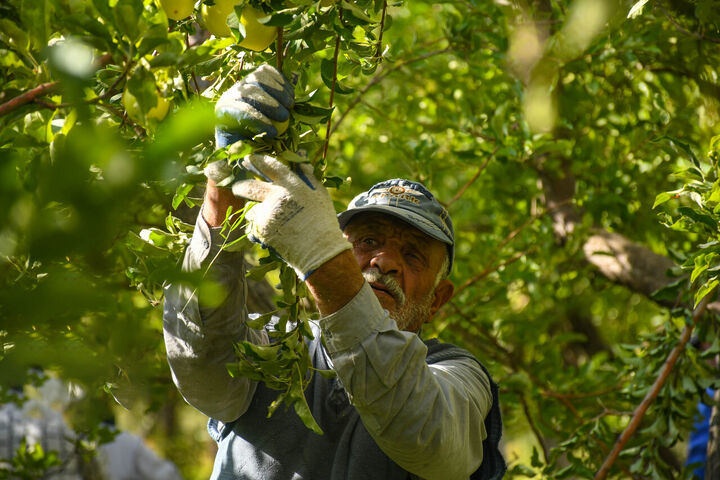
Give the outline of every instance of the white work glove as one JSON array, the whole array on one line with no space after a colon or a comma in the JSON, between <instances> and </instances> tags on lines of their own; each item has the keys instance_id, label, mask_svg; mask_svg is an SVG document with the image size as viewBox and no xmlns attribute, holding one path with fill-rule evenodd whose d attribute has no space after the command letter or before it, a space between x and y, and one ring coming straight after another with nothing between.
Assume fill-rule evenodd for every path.
<instances>
[{"instance_id":1,"label":"white work glove","mask_svg":"<svg viewBox=\"0 0 720 480\"><path fill-rule=\"evenodd\" d=\"M255 180L241 180L232 185L233 195L259 202L247 212L246 217L248 221L247 232L250 239L273 249L292 267L303 281L319 267L345 250L351 249L351 245L342 234L328 190L314 176L310 164L292 164L292 170L273 157L254 154L245 157L242 163L244 168L258 173L271 182Z\"/></svg>"}]
</instances>

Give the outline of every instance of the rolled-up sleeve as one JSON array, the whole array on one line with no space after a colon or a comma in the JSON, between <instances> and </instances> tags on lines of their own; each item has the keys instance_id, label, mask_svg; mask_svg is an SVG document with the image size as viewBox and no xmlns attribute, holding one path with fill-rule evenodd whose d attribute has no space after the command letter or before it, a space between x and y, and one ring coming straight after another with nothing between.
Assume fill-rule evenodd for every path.
<instances>
[{"instance_id":1,"label":"rolled-up sleeve","mask_svg":"<svg viewBox=\"0 0 720 480\"><path fill-rule=\"evenodd\" d=\"M227 371L226 364L235 361L233 343L246 340L261 344L268 343L267 335L263 332L249 328L244 324L248 314L246 306L247 290L242 252L229 251L223 248L232 238L223 238L219 228L209 228L202 216L198 215L193 235L184 257L183 270L187 272L201 272L204 278L212 280L225 298L213 298L213 306L202 297L194 286L180 283L169 285L165 291L164 314L164 336L168 360L172 373L173 380L186 401L208 416L226 422L234 420L247 410L256 388L256 383L244 377L232 378Z\"/></svg>"},{"instance_id":2,"label":"rolled-up sleeve","mask_svg":"<svg viewBox=\"0 0 720 480\"><path fill-rule=\"evenodd\" d=\"M488 379L477 362L470 359L455 359L428 365L426 361L427 347L416 334L399 331L366 283L355 297L340 310L320 321L324 339L335 369L353 404L359 413L366 428L383 451L403 468L425 479L465 479L480 466L483 456L482 443L486 436L484 420L492 404L492 396Z\"/></svg>"}]
</instances>

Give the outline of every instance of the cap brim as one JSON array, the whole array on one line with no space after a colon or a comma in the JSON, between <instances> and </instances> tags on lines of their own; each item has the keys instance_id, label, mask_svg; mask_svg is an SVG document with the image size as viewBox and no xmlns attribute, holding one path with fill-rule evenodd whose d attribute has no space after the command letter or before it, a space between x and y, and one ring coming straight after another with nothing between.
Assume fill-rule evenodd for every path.
<instances>
[{"instance_id":1,"label":"cap brim","mask_svg":"<svg viewBox=\"0 0 720 480\"><path fill-rule=\"evenodd\" d=\"M452 239L433 224L420 215L408 210L402 210L396 207L384 205L367 205L344 211L337 215L341 230L344 230L354 216L362 213L375 212L386 214L397 218L416 228L431 237L451 246L454 245Z\"/></svg>"}]
</instances>

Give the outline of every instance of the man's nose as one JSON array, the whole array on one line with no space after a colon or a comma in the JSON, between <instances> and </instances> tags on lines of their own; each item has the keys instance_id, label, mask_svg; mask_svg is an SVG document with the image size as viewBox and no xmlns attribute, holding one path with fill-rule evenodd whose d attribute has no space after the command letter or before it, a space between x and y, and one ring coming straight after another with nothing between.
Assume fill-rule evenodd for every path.
<instances>
[{"instance_id":1,"label":"man's nose","mask_svg":"<svg viewBox=\"0 0 720 480\"><path fill-rule=\"evenodd\" d=\"M382 274L393 275L399 274L402 270L402 263L397 253L390 249L384 248L386 249L381 249L374 252L370 260L370 266L378 269Z\"/></svg>"}]
</instances>

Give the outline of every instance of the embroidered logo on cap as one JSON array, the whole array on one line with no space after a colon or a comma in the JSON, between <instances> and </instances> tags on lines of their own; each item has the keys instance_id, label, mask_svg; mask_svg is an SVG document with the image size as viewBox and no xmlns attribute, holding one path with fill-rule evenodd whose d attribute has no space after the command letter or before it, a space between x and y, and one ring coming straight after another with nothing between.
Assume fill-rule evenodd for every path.
<instances>
[{"instance_id":1,"label":"embroidered logo on cap","mask_svg":"<svg viewBox=\"0 0 720 480\"><path fill-rule=\"evenodd\" d=\"M389 204L393 200L396 202L400 200L405 200L417 205L421 204L418 196L423 195L419 192L402 186L392 186L388 188L376 189L369 198L375 200L375 203L379 203L383 200Z\"/></svg>"}]
</instances>

